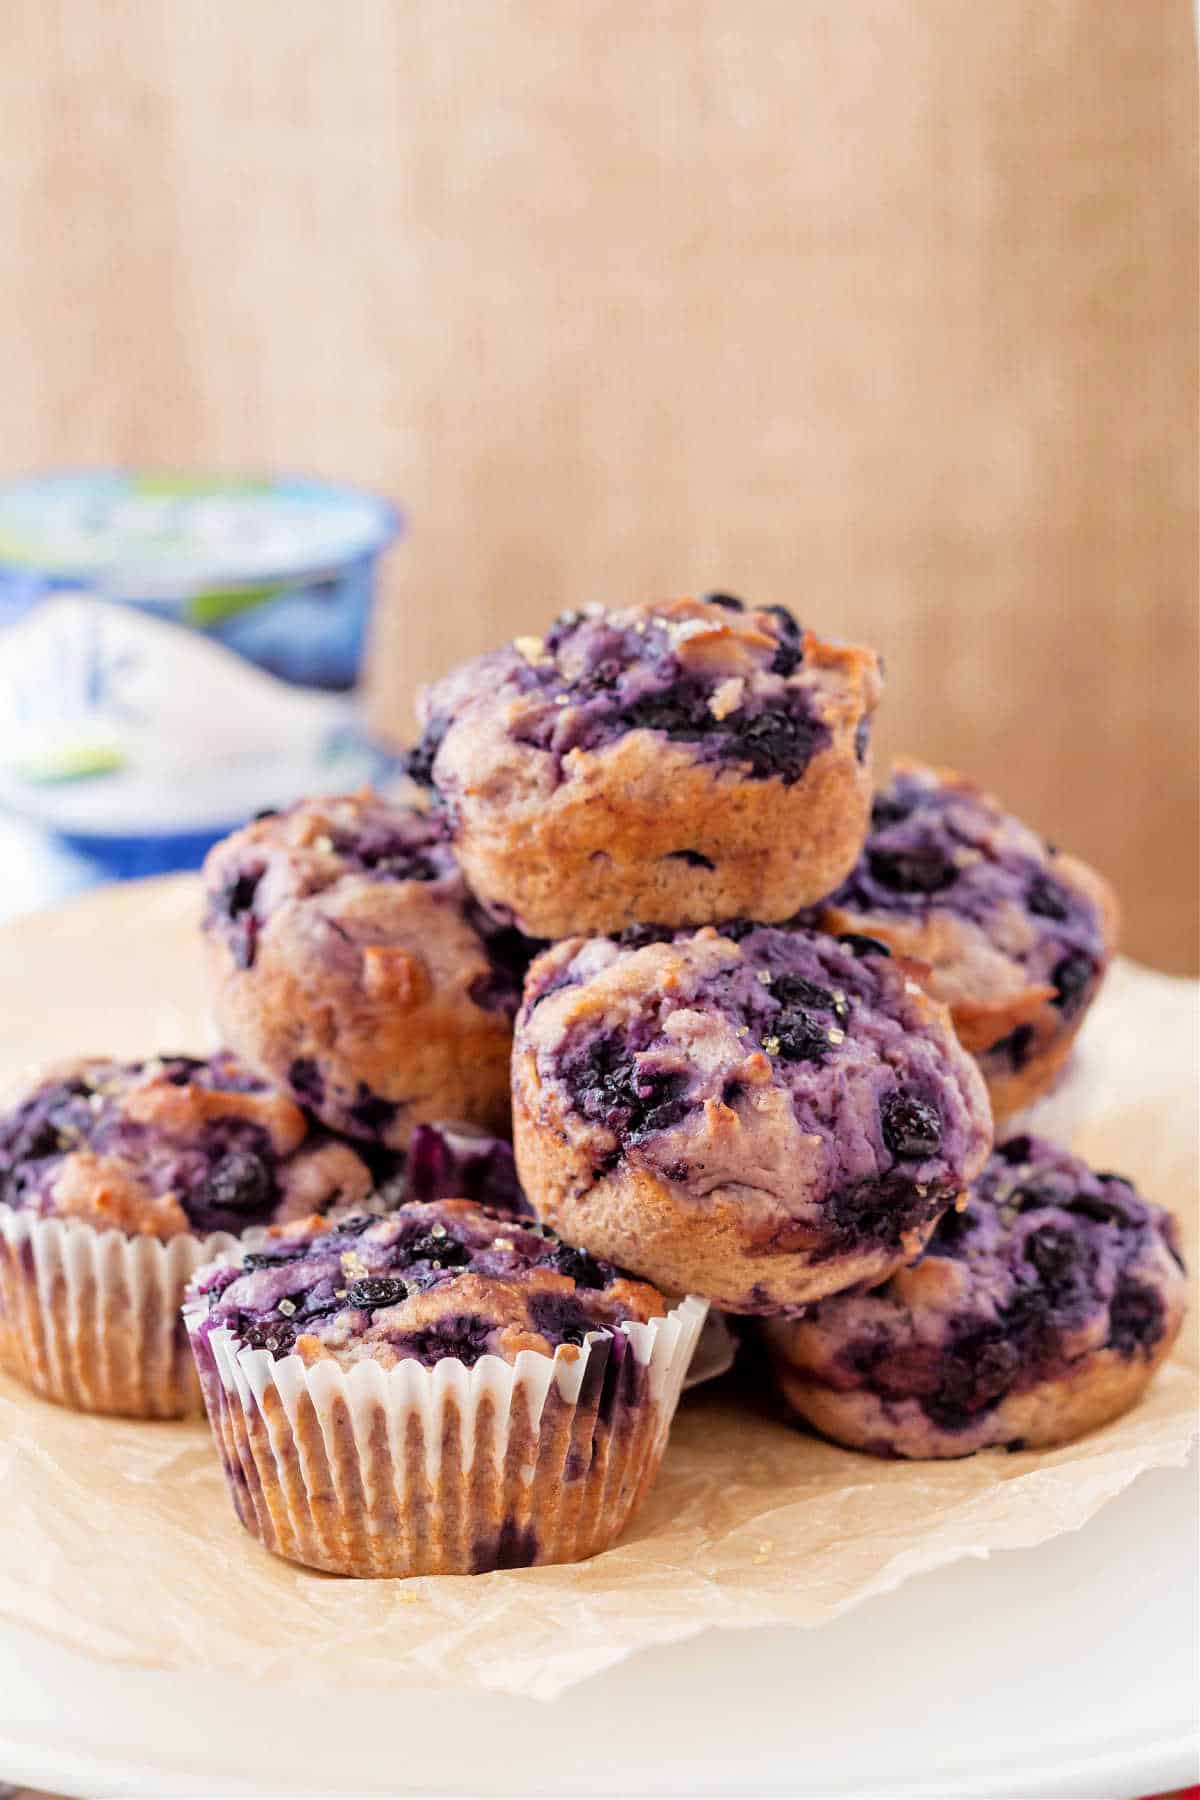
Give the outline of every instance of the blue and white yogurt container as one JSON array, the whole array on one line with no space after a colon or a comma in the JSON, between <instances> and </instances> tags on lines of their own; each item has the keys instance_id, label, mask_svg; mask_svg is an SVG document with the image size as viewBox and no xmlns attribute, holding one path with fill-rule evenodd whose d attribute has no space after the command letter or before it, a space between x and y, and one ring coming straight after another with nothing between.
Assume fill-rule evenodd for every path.
<instances>
[{"instance_id":1,"label":"blue and white yogurt container","mask_svg":"<svg viewBox=\"0 0 1200 1800\"><path fill-rule=\"evenodd\" d=\"M354 700L380 555L401 529L396 511L382 499L351 488L302 477L228 478L89 471L42 475L0 484L0 807L37 825L114 876L194 865L211 842L251 814L309 793L343 791L386 773L390 762L362 733Z\"/></svg>"}]
</instances>

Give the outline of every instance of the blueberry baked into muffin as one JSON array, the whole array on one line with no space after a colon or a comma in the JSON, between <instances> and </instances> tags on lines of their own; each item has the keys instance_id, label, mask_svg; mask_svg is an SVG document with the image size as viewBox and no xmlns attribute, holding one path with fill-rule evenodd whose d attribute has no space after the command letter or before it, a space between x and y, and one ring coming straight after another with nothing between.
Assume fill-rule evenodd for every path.
<instances>
[{"instance_id":1,"label":"blueberry baked into muffin","mask_svg":"<svg viewBox=\"0 0 1200 1800\"><path fill-rule=\"evenodd\" d=\"M536 1224L499 1217L468 1201L407 1204L385 1218L361 1217L282 1228L243 1257L199 1272L184 1309L210 1420L239 1519L269 1550L310 1566L353 1576L460 1573L581 1559L618 1537L654 1478L705 1307L694 1299L672 1306L656 1289L559 1241Z\"/></svg>"},{"instance_id":2,"label":"blueberry baked into muffin","mask_svg":"<svg viewBox=\"0 0 1200 1800\"><path fill-rule=\"evenodd\" d=\"M539 1215L567 1239L622 1263L669 1291L696 1292L728 1311L754 1314L790 1309L850 1286L876 1283L919 1252L940 1214L955 1203L982 1166L991 1146L991 1121L982 1078L953 1035L946 1010L927 996L896 959L868 940L772 927L710 928L633 948L606 939L565 941L543 954L532 967L514 1041L514 1140L521 1182Z\"/></svg>"},{"instance_id":3,"label":"blueberry baked into muffin","mask_svg":"<svg viewBox=\"0 0 1200 1800\"><path fill-rule=\"evenodd\" d=\"M1185 1308L1186 1286L1174 1219L1145 1201L1124 1176L1094 1172L1080 1159L1044 1139L1019 1135L1000 1145L972 1189L966 1210L944 1215L922 1258L873 1293L827 1299L798 1319L765 1321L763 1329L785 1397L805 1419L839 1443L883 1455L917 1458L960 1457L990 1446L1040 1448L1065 1443L1134 1406L1175 1340Z\"/></svg>"},{"instance_id":4,"label":"blueberry baked into muffin","mask_svg":"<svg viewBox=\"0 0 1200 1800\"><path fill-rule=\"evenodd\" d=\"M465 875L479 898L535 938L613 931L639 920L697 925L737 914L778 921L829 892L852 866L866 833L870 788L869 727L882 684L877 659L871 651L825 643L780 606L751 609L732 596L716 595L609 611L596 607L564 613L542 637L525 637L467 664L425 690L418 703L424 735L410 758L410 773L434 786Z\"/></svg>"},{"instance_id":5,"label":"blueberry baked into muffin","mask_svg":"<svg viewBox=\"0 0 1200 1800\"><path fill-rule=\"evenodd\" d=\"M389 1211L403 1200L466 1199L477 1201L489 1210L533 1220L535 1214L519 1183L511 1143L458 1124L423 1124L416 1128L401 1161L402 1170L383 1183L371 1203L372 1210ZM710 1311L704 1322L684 1384L685 1390L726 1374L736 1358L736 1344L720 1314Z\"/></svg>"},{"instance_id":6,"label":"blueberry baked into muffin","mask_svg":"<svg viewBox=\"0 0 1200 1800\"><path fill-rule=\"evenodd\" d=\"M511 1026L530 949L513 929L499 925L473 901L439 823L420 811L365 793L308 802L254 821L214 847L205 864L207 903L205 922L215 1012L224 1040L331 1129L399 1149L423 1119L461 1119L502 1133L507 1127Z\"/></svg>"},{"instance_id":7,"label":"blueberry baked into muffin","mask_svg":"<svg viewBox=\"0 0 1200 1800\"><path fill-rule=\"evenodd\" d=\"M363 1201L373 1187L372 1173L355 1149L314 1127L294 1103L224 1052L205 1060L175 1055L134 1063L87 1059L53 1071L0 1117L0 1365L46 1397L83 1410L161 1417L199 1411L199 1395L177 1308L193 1269L248 1230Z\"/></svg>"},{"instance_id":8,"label":"blueberry baked into muffin","mask_svg":"<svg viewBox=\"0 0 1200 1800\"><path fill-rule=\"evenodd\" d=\"M1115 948L1118 909L1110 886L1087 865L1048 846L989 795L960 776L905 760L895 763L889 783L875 798L864 853L841 887L818 910L819 921L827 930L866 932L928 965L928 991L948 1005L961 1042L981 1063L996 1118L1006 1117L1047 1090L1062 1066Z\"/></svg>"},{"instance_id":9,"label":"blueberry baked into muffin","mask_svg":"<svg viewBox=\"0 0 1200 1800\"><path fill-rule=\"evenodd\" d=\"M382 1187L383 1198L387 1200L394 1189L405 1200L468 1199L484 1205L491 1211L531 1217L533 1212L519 1184L511 1142L465 1125L454 1122L417 1125L401 1161L403 1171Z\"/></svg>"}]
</instances>

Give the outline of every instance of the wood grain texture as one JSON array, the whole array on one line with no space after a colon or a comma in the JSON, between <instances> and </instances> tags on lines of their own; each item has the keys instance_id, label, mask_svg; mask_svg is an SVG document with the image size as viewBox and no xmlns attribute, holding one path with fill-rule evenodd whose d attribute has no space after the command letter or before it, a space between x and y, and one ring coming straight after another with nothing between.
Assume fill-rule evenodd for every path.
<instances>
[{"instance_id":1,"label":"wood grain texture","mask_svg":"<svg viewBox=\"0 0 1200 1800\"><path fill-rule=\"evenodd\" d=\"M636 7L493 0L169 0L4 0L0 81L0 466L124 460L313 468L366 480L403 500L413 531L391 564L371 683L375 718L405 734L412 687L442 665L574 602L716 586L789 603L822 629L879 644L890 666L881 741L974 771L1046 832L1104 866L1122 892L1132 953L1173 969L1194 961L1196 849L1196 122L1189 0L742 0L642 0Z\"/></svg>"}]
</instances>

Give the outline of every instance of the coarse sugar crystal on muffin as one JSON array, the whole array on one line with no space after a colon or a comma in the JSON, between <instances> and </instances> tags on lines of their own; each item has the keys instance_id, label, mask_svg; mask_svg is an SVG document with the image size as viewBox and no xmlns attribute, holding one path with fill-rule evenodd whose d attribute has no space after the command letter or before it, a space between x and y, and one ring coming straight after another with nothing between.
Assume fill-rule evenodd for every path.
<instances>
[{"instance_id":1,"label":"coarse sugar crystal on muffin","mask_svg":"<svg viewBox=\"0 0 1200 1800\"><path fill-rule=\"evenodd\" d=\"M542 955L530 971L514 1041L514 1144L522 1184L538 1215L568 1239L619 1261L667 1290L697 1292L727 1311L762 1314L791 1309L850 1286L876 1283L919 1252L940 1214L957 1201L991 1149L991 1120L982 1078L956 1040L945 1011L880 944L791 929L756 927L700 930L629 949L607 939L565 941Z\"/></svg>"},{"instance_id":2,"label":"coarse sugar crystal on muffin","mask_svg":"<svg viewBox=\"0 0 1200 1800\"><path fill-rule=\"evenodd\" d=\"M800 1415L837 1442L877 1454L916 1458L960 1457L988 1447L1043 1448L1067 1442L1134 1406L1177 1337L1187 1297L1175 1220L1142 1198L1128 1177L1094 1170L1068 1151L1044 1139L1021 1134L1000 1145L973 1186L965 1210L945 1214L920 1260L871 1293L827 1298L795 1320L767 1320L762 1326L784 1395Z\"/></svg>"},{"instance_id":3,"label":"coarse sugar crystal on muffin","mask_svg":"<svg viewBox=\"0 0 1200 1800\"><path fill-rule=\"evenodd\" d=\"M419 809L367 793L306 802L257 820L218 844L207 858L205 926L215 1012L224 1037L239 1053L329 1127L348 1136L403 1149L418 1122L458 1118L500 1133L507 1129L511 1025L532 945L480 907L469 892L440 822Z\"/></svg>"},{"instance_id":4,"label":"coarse sugar crystal on muffin","mask_svg":"<svg viewBox=\"0 0 1200 1800\"><path fill-rule=\"evenodd\" d=\"M642 919L694 926L738 914L777 920L829 892L852 866L866 831L870 790L870 724L882 684L877 657L867 650L825 643L781 606L749 607L730 595L608 610L595 606L562 614L543 636L527 636L463 666L425 690L418 704L424 733L408 764L412 775L432 783L466 876L481 900L535 938L613 931Z\"/></svg>"},{"instance_id":5,"label":"coarse sugar crystal on muffin","mask_svg":"<svg viewBox=\"0 0 1200 1800\"><path fill-rule=\"evenodd\" d=\"M873 803L870 830L862 856L841 886L810 917L828 930L870 933L928 966L928 991L948 1005L961 1042L980 1061L996 1117L1006 1117L1047 1090L1062 1067L1115 949L1118 909L1109 885L1087 865L1050 847L983 790L954 773L901 759Z\"/></svg>"},{"instance_id":6,"label":"coarse sugar crystal on muffin","mask_svg":"<svg viewBox=\"0 0 1200 1800\"><path fill-rule=\"evenodd\" d=\"M208 1058L162 1056L139 1062L88 1059L61 1066L43 1077L0 1115L0 1365L51 1399L86 1410L164 1417L199 1409L199 1396L177 1309L191 1270L249 1229L364 1201L373 1186L374 1174L354 1148L312 1125L301 1109L224 1050Z\"/></svg>"},{"instance_id":7,"label":"coarse sugar crystal on muffin","mask_svg":"<svg viewBox=\"0 0 1200 1800\"><path fill-rule=\"evenodd\" d=\"M651 1286L558 1240L535 1223L498 1216L469 1201L409 1202L390 1214L280 1228L249 1253L198 1273L185 1311L208 1411L239 1519L269 1550L311 1566L354 1576L462 1573L587 1557L619 1536L654 1477L705 1307L694 1299L673 1305Z\"/></svg>"}]
</instances>

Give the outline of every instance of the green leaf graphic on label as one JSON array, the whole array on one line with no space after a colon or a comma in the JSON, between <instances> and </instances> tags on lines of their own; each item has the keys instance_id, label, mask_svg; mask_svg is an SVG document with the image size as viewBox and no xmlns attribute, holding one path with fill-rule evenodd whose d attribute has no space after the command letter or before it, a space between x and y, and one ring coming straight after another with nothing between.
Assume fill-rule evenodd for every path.
<instances>
[{"instance_id":1,"label":"green leaf graphic on label","mask_svg":"<svg viewBox=\"0 0 1200 1800\"><path fill-rule=\"evenodd\" d=\"M98 746L78 746L53 753L18 766L18 774L30 783L43 786L88 780L118 772L127 766L126 756L114 747Z\"/></svg>"},{"instance_id":2,"label":"green leaf graphic on label","mask_svg":"<svg viewBox=\"0 0 1200 1800\"><path fill-rule=\"evenodd\" d=\"M269 602L288 590L288 583L275 583L251 587L215 590L193 596L185 603L185 622L204 629Z\"/></svg>"}]
</instances>

